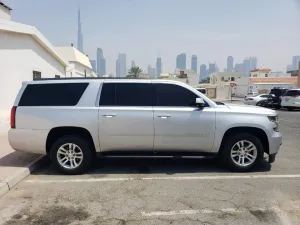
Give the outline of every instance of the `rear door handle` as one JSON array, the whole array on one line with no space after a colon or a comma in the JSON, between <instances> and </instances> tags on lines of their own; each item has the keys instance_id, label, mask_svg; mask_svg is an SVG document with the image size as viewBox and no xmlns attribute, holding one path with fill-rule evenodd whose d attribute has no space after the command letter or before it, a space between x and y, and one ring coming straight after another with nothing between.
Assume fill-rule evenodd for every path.
<instances>
[{"instance_id":1,"label":"rear door handle","mask_svg":"<svg viewBox=\"0 0 300 225\"><path fill-rule=\"evenodd\" d=\"M116 114L104 114L103 116L107 118L111 118L116 116Z\"/></svg>"},{"instance_id":2,"label":"rear door handle","mask_svg":"<svg viewBox=\"0 0 300 225\"><path fill-rule=\"evenodd\" d=\"M172 117L169 115L160 115L156 116L162 119L166 119Z\"/></svg>"}]
</instances>

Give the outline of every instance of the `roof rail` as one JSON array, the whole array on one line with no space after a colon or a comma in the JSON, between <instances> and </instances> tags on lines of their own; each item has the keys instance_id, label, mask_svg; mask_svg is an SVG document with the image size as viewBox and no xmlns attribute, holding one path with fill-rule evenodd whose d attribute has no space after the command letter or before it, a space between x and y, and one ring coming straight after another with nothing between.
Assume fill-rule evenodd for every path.
<instances>
[{"instance_id":1,"label":"roof rail","mask_svg":"<svg viewBox=\"0 0 300 225\"><path fill-rule=\"evenodd\" d=\"M37 81L50 80L86 80L101 79L99 80L108 79L142 79L140 80L145 79L149 80L146 78L135 78L119 77L67 77L65 78L37 78L33 79L33 81Z\"/></svg>"}]
</instances>

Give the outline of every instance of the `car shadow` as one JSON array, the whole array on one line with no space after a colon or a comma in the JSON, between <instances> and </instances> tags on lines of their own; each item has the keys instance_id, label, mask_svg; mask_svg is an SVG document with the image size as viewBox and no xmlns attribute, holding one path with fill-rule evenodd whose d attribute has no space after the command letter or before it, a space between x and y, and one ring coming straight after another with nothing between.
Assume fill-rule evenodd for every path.
<instances>
[{"instance_id":1,"label":"car shadow","mask_svg":"<svg viewBox=\"0 0 300 225\"><path fill-rule=\"evenodd\" d=\"M99 158L99 157L94 160L93 164L89 170L89 171L84 174L89 174L94 177L105 177L106 175L117 174L164 174L168 175L190 173L227 173L231 171L220 165L217 159L186 158L141 158L137 157L127 158L116 157L110 158ZM57 172L48 162L44 167L37 170L32 173L38 175L61 175L61 173ZM271 170L271 165L265 159L258 166L251 171L252 173L267 172Z\"/></svg>"}]
</instances>

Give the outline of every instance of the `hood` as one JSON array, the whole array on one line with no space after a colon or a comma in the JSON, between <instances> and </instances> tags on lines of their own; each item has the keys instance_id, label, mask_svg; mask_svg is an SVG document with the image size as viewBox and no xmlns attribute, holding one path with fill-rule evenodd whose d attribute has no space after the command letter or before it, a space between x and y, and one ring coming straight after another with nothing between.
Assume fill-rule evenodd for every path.
<instances>
[{"instance_id":1,"label":"hood","mask_svg":"<svg viewBox=\"0 0 300 225\"><path fill-rule=\"evenodd\" d=\"M237 112L255 113L262 114L271 115L275 115L277 114L275 110L270 109L257 106L246 105L232 104L229 104L231 103L225 105L231 110Z\"/></svg>"}]
</instances>

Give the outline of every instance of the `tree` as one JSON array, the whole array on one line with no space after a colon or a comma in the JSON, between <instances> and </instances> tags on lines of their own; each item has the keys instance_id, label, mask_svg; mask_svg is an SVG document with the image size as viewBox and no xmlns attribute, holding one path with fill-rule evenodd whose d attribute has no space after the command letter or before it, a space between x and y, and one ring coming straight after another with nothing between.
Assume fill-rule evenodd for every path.
<instances>
[{"instance_id":1,"label":"tree","mask_svg":"<svg viewBox=\"0 0 300 225\"><path fill-rule=\"evenodd\" d=\"M127 78L134 78L136 79L140 77L138 76L142 73L142 69L138 67L133 67L129 70L128 74L129 73L127 76Z\"/></svg>"}]
</instances>

